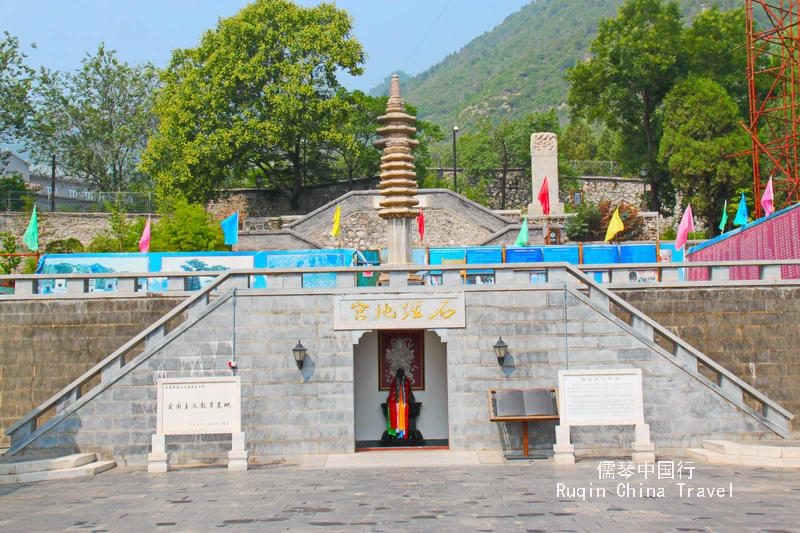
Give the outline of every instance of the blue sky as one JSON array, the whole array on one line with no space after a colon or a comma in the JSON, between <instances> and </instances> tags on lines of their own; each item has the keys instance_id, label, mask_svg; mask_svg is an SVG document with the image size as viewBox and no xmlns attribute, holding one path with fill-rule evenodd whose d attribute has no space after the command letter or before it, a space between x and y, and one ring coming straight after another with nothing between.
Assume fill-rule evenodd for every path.
<instances>
[{"instance_id":1,"label":"blue sky","mask_svg":"<svg viewBox=\"0 0 800 533\"><path fill-rule=\"evenodd\" d=\"M160 68L167 64L172 49L195 46L203 31L214 26L218 18L231 16L249 2L242 0L3 0L0 29L18 37L29 55L29 64L36 68L42 65L55 70L75 70L87 52L95 52L100 41L117 51L120 58L130 63L151 62ZM357 78L343 78L342 82L350 89L370 90L393 71L403 66L449 0L336 0L337 6L348 11L355 19L355 32L369 56L364 75ZM493 28L531 0L452 0L434 28L403 70L414 75L441 61L448 54L457 51L475 37ZM389 33L386 26L400 22L406 27ZM303 5L316 5L319 0L298 0ZM35 51L27 47L32 41L38 45Z\"/></svg>"}]
</instances>

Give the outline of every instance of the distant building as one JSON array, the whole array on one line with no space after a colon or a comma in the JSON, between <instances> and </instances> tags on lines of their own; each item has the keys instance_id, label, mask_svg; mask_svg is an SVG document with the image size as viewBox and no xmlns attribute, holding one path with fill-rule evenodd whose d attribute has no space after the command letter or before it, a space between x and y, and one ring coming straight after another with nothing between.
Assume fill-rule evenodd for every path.
<instances>
[{"instance_id":1,"label":"distant building","mask_svg":"<svg viewBox=\"0 0 800 533\"><path fill-rule=\"evenodd\" d=\"M36 204L40 210L49 210L51 195L55 192L56 210L85 210L93 205L97 199L98 194L93 185L84 181L64 176L60 168L56 169L55 191L52 190L52 179L49 168L41 165L33 165L12 151L2 151L0 155L0 175L20 175L27 184L29 189L36 193Z\"/></svg>"}]
</instances>

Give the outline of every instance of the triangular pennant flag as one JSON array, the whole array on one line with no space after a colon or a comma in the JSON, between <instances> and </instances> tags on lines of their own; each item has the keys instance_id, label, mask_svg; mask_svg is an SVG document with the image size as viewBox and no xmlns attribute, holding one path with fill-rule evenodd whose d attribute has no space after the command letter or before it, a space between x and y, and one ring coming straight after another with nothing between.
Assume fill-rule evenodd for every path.
<instances>
[{"instance_id":1,"label":"triangular pennant flag","mask_svg":"<svg viewBox=\"0 0 800 533\"><path fill-rule=\"evenodd\" d=\"M23 237L23 243L32 251L38 251L39 247L38 236L38 221L36 207L35 205L27 228Z\"/></svg>"},{"instance_id":2,"label":"triangular pennant flag","mask_svg":"<svg viewBox=\"0 0 800 533\"><path fill-rule=\"evenodd\" d=\"M774 206L774 200L773 187L772 176L771 176L765 189L760 202L765 212L765 216L767 217L775 211Z\"/></svg>"},{"instance_id":3,"label":"triangular pennant flag","mask_svg":"<svg viewBox=\"0 0 800 533\"><path fill-rule=\"evenodd\" d=\"M604 241L607 242L611 240L618 233L624 230L624 225L619 215L619 207L617 207L609 223Z\"/></svg>"},{"instance_id":4,"label":"triangular pennant flag","mask_svg":"<svg viewBox=\"0 0 800 533\"><path fill-rule=\"evenodd\" d=\"M675 243L676 250L679 250L683 248L688 240L688 234L695 231L692 214L691 205L689 204L684 212L683 216L678 228Z\"/></svg>"},{"instance_id":5,"label":"triangular pennant flag","mask_svg":"<svg viewBox=\"0 0 800 533\"><path fill-rule=\"evenodd\" d=\"M224 235L224 244L229 245L234 245L238 243L238 237L239 215L238 211L220 222Z\"/></svg>"},{"instance_id":6,"label":"triangular pennant flag","mask_svg":"<svg viewBox=\"0 0 800 533\"><path fill-rule=\"evenodd\" d=\"M527 217L525 216L518 235L516 240L514 244L516 246L523 246L527 245L529 238L529 233Z\"/></svg>"},{"instance_id":7,"label":"triangular pennant flag","mask_svg":"<svg viewBox=\"0 0 800 533\"><path fill-rule=\"evenodd\" d=\"M550 208L549 189L548 184L547 177L545 176L537 198L541 205L543 213L546 216L550 214Z\"/></svg>"},{"instance_id":8,"label":"triangular pennant flag","mask_svg":"<svg viewBox=\"0 0 800 533\"><path fill-rule=\"evenodd\" d=\"M149 248L151 237L151 219L148 215L148 219L144 228L141 238L139 242L139 248L140 252L145 253L149 252Z\"/></svg>"},{"instance_id":9,"label":"triangular pennant flag","mask_svg":"<svg viewBox=\"0 0 800 533\"><path fill-rule=\"evenodd\" d=\"M722 218L719 227L720 231L723 233L725 232L725 228L728 220L727 207L727 200L725 200L725 201L722 214Z\"/></svg>"},{"instance_id":10,"label":"triangular pennant flag","mask_svg":"<svg viewBox=\"0 0 800 533\"><path fill-rule=\"evenodd\" d=\"M331 232L331 236L336 237L340 235L340 227L341 209L340 204L338 204L334 215L332 231Z\"/></svg>"},{"instance_id":11,"label":"triangular pennant flag","mask_svg":"<svg viewBox=\"0 0 800 533\"><path fill-rule=\"evenodd\" d=\"M742 191L740 201L735 218L733 222L734 226L742 226L748 224L748 214L746 202L745 195L744 191Z\"/></svg>"},{"instance_id":12,"label":"triangular pennant flag","mask_svg":"<svg viewBox=\"0 0 800 533\"><path fill-rule=\"evenodd\" d=\"M420 241L424 240L425 227L425 223L423 211L421 208L417 217L418 230L420 238Z\"/></svg>"}]
</instances>

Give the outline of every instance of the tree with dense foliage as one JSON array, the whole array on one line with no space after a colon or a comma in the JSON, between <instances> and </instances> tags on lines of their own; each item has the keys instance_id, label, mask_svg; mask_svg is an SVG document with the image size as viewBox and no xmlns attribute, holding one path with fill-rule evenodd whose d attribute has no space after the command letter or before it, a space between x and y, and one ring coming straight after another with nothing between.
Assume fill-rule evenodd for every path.
<instances>
[{"instance_id":1,"label":"tree with dense foliage","mask_svg":"<svg viewBox=\"0 0 800 533\"><path fill-rule=\"evenodd\" d=\"M0 257L0 274L7 275L13 273L21 261L21 257L10 255L19 253L16 239L13 234L6 232L2 232L0 235L0 254L10 254Z\"/></svg>"},{"instance_id":2,"label":"tree with dense foliage","mask_svg":"<svg viewBox=\"0 0 800 533\"><path fill-rule=\"evenodd\" d=\"M723 205L726 200L732 204L739 188L747 186L752 170L748 159L739 157L731 158L727 156L747 150L750 144L748 135L739 124L739 109L736 102L719 83L706 78L692 76L676 85L665 99L664 123L659 156L672 174L673 183L683 195L683 204L691 203L695 214L704 219L710 236L717 235Z\"/></svg>"},{"instance_id":3,"label":"tree with dense foliage","mask_svg":"<svg viewBox=\"0 0 800 533\"><path fill-rule=\"evenodd\" d=\"M216 220L199 204L190 204L181 199L175 202L171 215L165 214L153 225L150 250L154 252L180 252L203 251L224 251L230 248L224 244L224 236L220 223Z\"/></svg>"},{"instance_id":4,"label":"tree with dense foliage","mask_svg":"<svg viewBox=\"0 0 800 533\"><path fill-rule=\"evenodd\" d=\"M529 161L527 137L519 124L504 117L497 126L487 119L480 121L475 132L464 135L458 140L460 157L460 161L467 177L484 178L499 172L495 179L499 179L501 190L501 209L506 209L506 196L508 173L511 168L517 168L527 166Z\"/></svg>"},{"instance_id":5,"label":"tree with dense foliage","mask_svg":"<svg viewBox=\"0 0 800 533\"><path fill-rule=\"evenodd\" d=\"M8 142L24 134L27 122L31 111L29 95L34 81L35 73L25 62L26 54L21 51L18 38L11 36L8 32L4 32L3 37L0 41L0 143Z\"/></svg>"},{"instance_id":6,"label":"tree with dense foliage","mask_svg":"<svg viewBox=\"0 0 800 533\"><path fill-rule=\"evenodd\" d=\"M30 211L35 200L33 192L27 186L27 184L21 176L17 175L0 176L0 208L9 211Z\"/></svg>"},{"instance_id":7,"label":"tree with dense foliage","mask_svg":"<svg viewBox=\"0 0 800 533\"><path fill-rule=\"evenodd\" d=\"M289 198L292 209L296 209L303 185L313 179L315 157L330 143L342 135L340 121L350 104L347 93L340 90L337 73L361 74L365 56L361 45L352 34L353 22L346 12L331 4L303 7L286 0L256 0L231 17L219 21L216 28L205 32L197 48L174 51L170 64L163 74L164 85L157 99L156 112L160 120L159 129L151 138L141 167L155 178L160 188L167 193L178 193L192 201L210 200L229 174L244 174L256 169L265 180Z\"/></svg>"},{"instance_id":8,"label":"tree with dense foliage","mask_svg":"<svg viewBox=\"0 0 800 533\"><path fill-rule=\"evenodd\" d=\"M88 54L82 61L82 67L74 72L64 74L43 69L40 73L34 100L35 111L30 131L33 158L41 162L49 161L52 154L56 154L59 166L67 175L93 184L101 191L128 190L147 180L137 168L141 153L155 125L152 109L152 94L157 83L157 75L150 64L132 66L118 60L113 50L108 50L101 43L95 56Z\"/></svg>"},{"instance_id":9,"label":"tree with dense foliage","mask_svg":"<svg viewBox=\"0 0 800 533\"><path fill-rule=\"evenodd\" d=\"M688 62L689 70L692 74L711 79L722 86L737 104L740 113L744 118L749 112L748 86L746 74L747 64L747 50L745 44L746 15L744 7L722 12L715 6L698 15L693 21L691 26L685 30L684 47ZM766 67L765 62L769 60L767 54L762 54L758 59L761 68Z\"/></svg>"},{"instance_id":10,"label":"tree with dense foliage","mask_svg":"<svg viewBox=\"0 0 800 533\"><path fill-rule=\"evenodd\" d=\"M559 155L568 160L590 161L595 160L597 153L597 147L593 132L588 124L584 120L577 119L571 121L558 141Z\"/></svg>"},{"instance_id":11,"label":"tree with dense foliage","mask_svg":"<svg viewBox=\"0 0 800 533\"><path fill-rule=\"evenodd\" d=\"M670 177L659 163L658 154L660 138L657 111L672 86L686 71L686 62L682 53L682 16L677 2L666 3L661 0L627 0L620 8L617 18L601 20L598 25L598 33L591 45L592 60L577 64L567 72L571 88L568 99L574 117L585 117L591 121L598 120L621 136L623 143L629 150L623 153L627 160L623 161L632 170L645 166L650 187L649 203L652 210L660 210L662 199L661 185Z\"/></svg>"},{"instance_id":12,"label":"tree with dense foliage","mask_svg":"<svg viewBox=\"0 0 800 533\"><path fill-rule=\"evenodd\" d=\"M346 178L351 188L354 178L368 177L379 174L381 153L372 145L377 138L377 117L385 113L387 97L369 97L360 91L355 91L346 96L349 101L349 105L340 110L345 116L341 118L339 134L332 139L327 147L339 158L335 165L339 170L339 174Z\"/></svg>"}]
</instances>

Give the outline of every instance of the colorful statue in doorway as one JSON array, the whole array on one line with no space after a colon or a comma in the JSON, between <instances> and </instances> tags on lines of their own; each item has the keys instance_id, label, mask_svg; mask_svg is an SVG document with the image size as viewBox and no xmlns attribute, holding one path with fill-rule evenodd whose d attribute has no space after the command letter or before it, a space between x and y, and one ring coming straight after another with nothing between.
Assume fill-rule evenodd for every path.
<instances>
[{"instance_id":1,"label":"colorful statue in doorway","mask_svg":"<svg viewBox=\"0 0 800 533\"><path fill-rule=\"evenodd\" d=\"M399 439L408 440L410 431L409 420L412 405L415 401L411 388L410 381L406 378L404 370L401 368L397 370L395 377L392 382L387 407L388 415L387 432L389 436Z\"/></svg>"}]
</instances>

